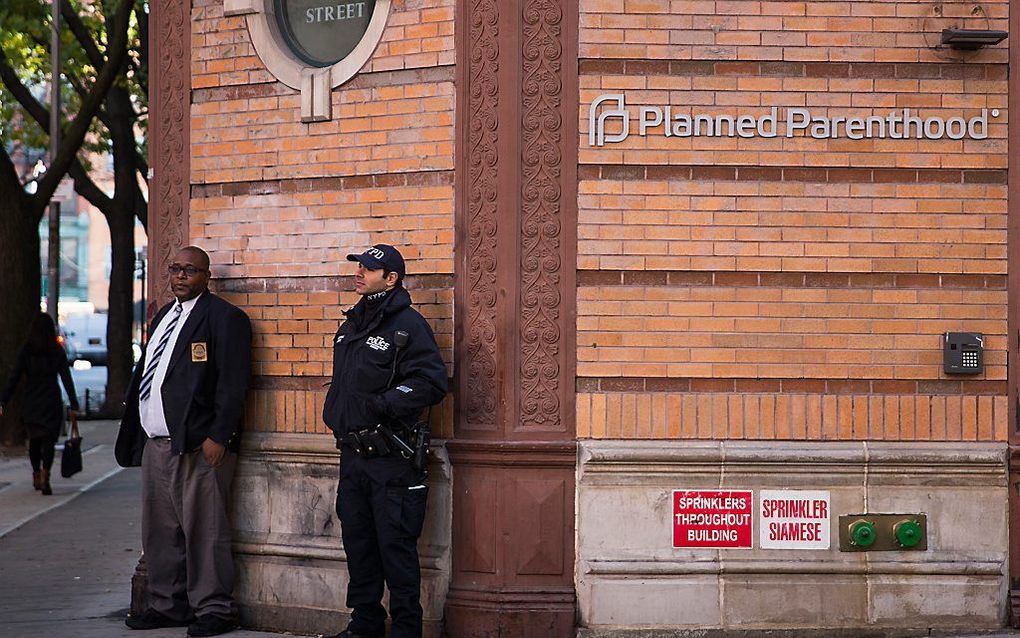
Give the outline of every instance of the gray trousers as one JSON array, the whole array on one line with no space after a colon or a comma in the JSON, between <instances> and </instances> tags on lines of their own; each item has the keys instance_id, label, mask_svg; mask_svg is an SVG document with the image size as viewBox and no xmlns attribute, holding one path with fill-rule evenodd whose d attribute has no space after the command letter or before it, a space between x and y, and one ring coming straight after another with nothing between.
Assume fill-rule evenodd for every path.
<instances>
[{"instance_id":1,"label":"gray trousers","mask_svg":"<svg viewBox=\"0 0 1020 638\"><path fill-rule=\"evenodd\" d=\"M227 452L220 466L215 468L208 465L200 449L180 456L171 453L169 439L151 439L146 442L142 462L142 542L147 568L150 607L174 620L189 621L192 611L196 616L213 615L230 618L236 617L237 607L233 598L234 568L231 547L232 533L228 518L230 487L237 461L235 452Z\"/></svg>"}]
</instances>

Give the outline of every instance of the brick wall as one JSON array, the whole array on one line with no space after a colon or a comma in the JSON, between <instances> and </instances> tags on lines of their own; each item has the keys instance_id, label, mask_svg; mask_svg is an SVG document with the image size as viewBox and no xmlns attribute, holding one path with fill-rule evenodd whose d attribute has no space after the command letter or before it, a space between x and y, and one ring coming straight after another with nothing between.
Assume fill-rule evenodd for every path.
<instances>
[{"instance_id":1,"label":"brick wall","mask_svg":"<svg viewBox=\"0 0 1020 638\"><path fill-rule=\"evenodd\" d=\"M581 0L580 26L577 433L582 437L1003 440L1005 428L1006 46L965 54L934 47L943 26L1005 28L1006 2L985 3L978 15L969 7L908 2L689 2L661 0ZM242 18L224 18L219 0L197 1L193 10L191 238L211 252L220 288L256 320L256 402L264 401L259 430L304 431L321 427L314 406L329 367L327 342L349 297L343 279L346 251L381 240L407 247L412 295L433 324L452 374L453 173L454 75L453 0L396 1L380 46L362 73L332 93L334 121L302 125L297 92L275 81L255 54ZM597 94L624 91L630 105L678 105L712 114L759 113L774 105L867 116L905 107L945 117L996 109L987 140L907 140L668 138L654 134L596 148L587 146L587 106ZM939 335L948 330L980 331L986 334L986 373L963 381L942 375Z\"/></svg>"},{"instance_id":2,"label":"brick wall","mask_svg":"<svg viewBox=\"0 0 1020 638\"><path fill-rule=\"evenodd\" d=\"M243 17L223 17L221 0L196 0L192 16L191 198L190 240L211 253L215 289L250 314L254 327L254 379L246 421L248 429L267 432L326 432L319 413L331 369L331 343L344 309L356 303L345 255L381 241L399 246L408 262L407 286L417 307L432 325L452 375L453 169L454 53L452 0L395 0L379 48L360 74L332 93L334 119L328 122L300 123L300 93L274 80L255 53ZM452 430L452 404L449 399L433 415L434 433L447 437Z\"/></svg>"},{"instance_id":3,"label":"brick wall","mask_svg":"<svg viewBox=\"0 0 1020 638\"><path fill-rule=\"evenodd\" d=\"M578 436L598 438L1006 440L1006 45L966 54L934 46L945 26L1006 29L1007 2L991 2L972 14L971 6L906 2L691 2L660 0L581 0L578 269ZM673 105L674 112L763 115L771 106L811 108L812 114L866 116L907 108L930 117L972 116L996 108L986 140L665 137L661 132L595 148L588 144L588 105L597 94L623 92L633 115L640 105ZM943 375L940 335L948 330L985 333L985 374L963 380Z\"/></svg>"}]
</instances>

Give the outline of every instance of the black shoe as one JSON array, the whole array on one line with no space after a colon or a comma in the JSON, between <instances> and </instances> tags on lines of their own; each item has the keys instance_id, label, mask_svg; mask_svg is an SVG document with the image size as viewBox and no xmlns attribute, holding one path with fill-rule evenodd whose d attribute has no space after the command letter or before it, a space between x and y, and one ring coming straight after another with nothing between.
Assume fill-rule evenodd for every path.
<instances>
[{"instance_id":1,"label":"black shoe","mask_svg":"<svg viewBox=\"0 0 1020 638\"><path fill-rule=\"evenodd\" d=\"M135 630L147 630L174 627L183 627L189 625L189 621L177 621L170 618L150 608L140 615L129 614L125 619L126 626Z\"/></svg>"},{"instance_id":2,"label":"black shoe","mask_svg":"<svg viewBox=\"0 0 1020 638\"><path fill-rule=\"evenodd\" d=\"M330 636L325 636L322 638L384 638L384 634L380 634L372 635L355 633L348 629L346 629L341 632L337 634Z\"/></svg>"},{"instance_id":3,"label":"black shoe","mask_svg":"<svg viewBox=\"0 0 1020 638\"><path fill-rule=\"evenodd\" d=\"M196 621L188 626L187 635L195 637L217 636L234 630L237 626L235 621L222 617L210 614L199 616Z\"/></svg>"}]
</instances>

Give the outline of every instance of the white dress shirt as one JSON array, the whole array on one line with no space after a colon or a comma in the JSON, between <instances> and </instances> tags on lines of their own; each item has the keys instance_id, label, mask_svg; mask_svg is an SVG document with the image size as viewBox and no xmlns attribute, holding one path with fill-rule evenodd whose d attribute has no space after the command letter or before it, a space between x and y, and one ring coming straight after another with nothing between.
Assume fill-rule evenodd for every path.
<instances>
[{"instance_id":1,"label":"white dress shirt","mask_svg":"<svg viewBox=\"0 0 1020 638\"><path fill-rule=\"evenodd\" d=\"M142 427L150 437L162 437L169 436L169 431L166 422L161 393L161 388L179 335L191 312L201 295L183 303L177 302L182 306L181 314L167 343L155 370L149 396L139 404L139 414ZM150 361L158 344L164 335L166 327L174 311L171 307L147 342L145 361Z\"/></svg>"}]
</instances>

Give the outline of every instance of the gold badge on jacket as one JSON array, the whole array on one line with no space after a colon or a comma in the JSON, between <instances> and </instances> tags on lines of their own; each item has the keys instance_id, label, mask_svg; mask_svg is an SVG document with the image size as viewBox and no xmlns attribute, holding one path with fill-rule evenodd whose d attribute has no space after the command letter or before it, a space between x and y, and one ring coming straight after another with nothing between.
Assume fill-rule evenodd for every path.
<instances>
[{"instance_id":1,"label":"gold badge on jacket","mask_svg":"<svg viewBox=\"0 0 1020 638\"><path fill-rule=\"evenodd\" d=\"M192 362L207 362L208 360L207 346L205 342L197 342L191 344L191 348Z\"/></svg>"}]
</instances>

